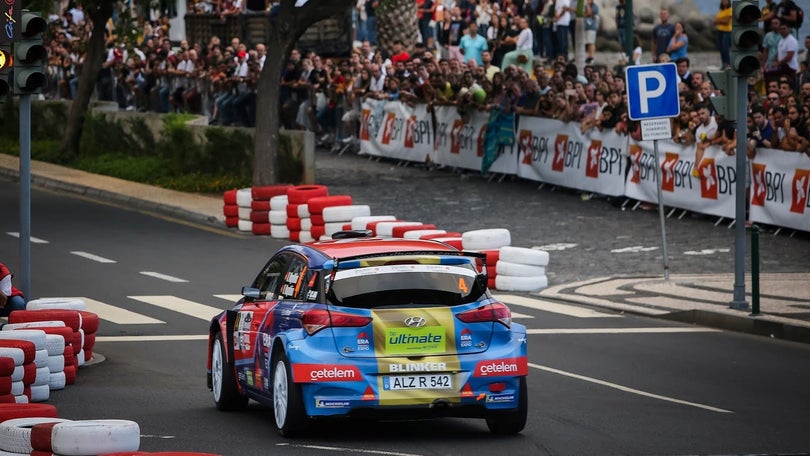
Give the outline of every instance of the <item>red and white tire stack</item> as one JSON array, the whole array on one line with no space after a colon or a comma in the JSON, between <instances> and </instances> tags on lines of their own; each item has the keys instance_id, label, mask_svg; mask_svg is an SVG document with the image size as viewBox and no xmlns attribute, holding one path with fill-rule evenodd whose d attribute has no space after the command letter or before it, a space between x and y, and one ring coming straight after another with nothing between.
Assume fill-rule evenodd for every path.
<instances>
[{"instance_id":1,"label":"red and white tire stack","mask_svg":"<svg viewBox=\"0 0 810 456\"><path fill-rule=\"evenodd\" d=\"M327 206L322 209L322 216L324 223L324 236L331 239L331 235L348 227L351 228L351 223L354 218L370 216L371 211L369 205L343 205Z\"/></svg>"},{"instance_id":2,"label":"red and white tire stack","mask_svg":"<svg viewBox=\"0 0 810 456\"><path fill-rule=\"evenodd\" d=\"M327 235L326 222L324 218L324 210L329 207L348 206L353 204L352 196L347 195L328 195L324 196L316 197L310 199L307 204L311 225L309 229L312 240L319 240Z\"/></svg>"},{"instance_id":3,"label":"red and white tire stack","mask_svg":"<svg viewBox=\"0 0 810 456\"><path fill-rule=\"evenodd\" d=\"M65 327L70 328L70 335L65 338L65 365L64 369L67 385L75 383L78 367L84 364L85 358L83 350L83 336L81 330L81 321L82 317L80 311L67 309L44 309L40 310L20 310L11 312L9 316L9 324L2 328L17 328L19 324L26 324L30 327L34 327L49 334L62 334L67 335L67 331L59 326L54 326L54 322L61 322Z\"/></svg>"},{"instance_id":4,"label":"red and white tire stack","mask_svg":"<svg viewBox=\"0 0 810 456\"><path fill-rule=\"evenodd\" d=\"M501 248L497 266L496 289L506 291L519 291L528 292L537 291L548 286L546 271L549 261L549 253L542 250L509 246Z\"/></svg>"},{"instance_id":5,"label":"red and white tire stack","mask_svg":"<svg viewBox=\"0 0 810 456\"><path fill-rule=\"evenodd\" d=\"M227 227L235 228L238 227L239 215L239 208L237 204L237 189L224 191L223 198L224 202L223 209L223 214L225 218L225 223Z\"/></svg>"},{"instance_id":6,"label":"red and white tire stack","mask_svg":"<svg viewBox=\"0 0 810 456\"><path fill-rule=\"evenodd\" d=\"M511 235L508 229L500 228L465 231L461 236L463 249L469 251L478 251L487 255L486 259L488 283L488 288L494 289L496 284L495 279L497 275L497 265L500 255L500 248L511 245ZM479 263L479 273L482 269L482 265Z\"/></svg>"},{"instance_id":7,"label":"red and white tire stack","mask_svg":"<svg viewBox=\"0 0 810 456\"><path fill-rule=\"evenodd\" d=\"M311 242L315 239L313 236L311 214L307 203L313 198L328 196L328 188L323 185L302 185L290 187L287 191L288 202L287 211L287 227L290 232L290 240L297 242ZM304 229L305 225L310 228ZM309 219L305 223L304 219Z\"/></svg>"},{"instance_id":8,"label":"red and white tire stack","mask_svg":"<svg viewBox=\"0 0 810 456\"><path fill-rule=\"evenodd\" d=\"M251 206L250 219L252 223L251 228L252 233L256 235L271 235L271 223L269 219L269 215L271 208L271 198L282 195L286 195L287 189L291 186L287 185L270 185L266 186L255 186L251 188Z\"/></svg>"},{"instance_id":9,"label":"red and white tire stack","mask_svg":"<svg viewBox=\"0 0 810 456\"><path fill-rule=\"evenodd\" d=\"M270 233L271 237L279 239L289 239L290 235L289 230L286 225L287 217L288 196L285 194L272 197L269 202L270 208L268 215L270 226Z\"/></svg>"},{"instance_id":10,"label":"red and white tire stack","mask_svg":"<svg viewBox=\"0 0 810 456\"><path fill-rule=\"evenodd\" d=\"M10 374L0 376L0 404L0 410L3 404L8 403L26 403L30 402L29 398L25 394L25 388L34 382L36 375L35 359L36 353L35 343L28 341L27 340L0 340L0 357L13 360L13 367ZM3 370L4 373L8 372L8 361L3 361L6 366Z\"/></svg>"},{"instance_id":11,"label":"red and white tire stack","mask_svg":"<svg viewBox=\"0 0 810 456\"><path fill-rule=\"evenodd\" d=\"M414 231L419 231L423 234L427 231L436 231L436 225L430 224L423 224L413 225L407 224L409 225L402 225L393 227L392 232L392 237L397 238L406 238L407 233ZM410 239L418 239L418 235L417 237L413 237Z\"/></svg>"},{"instance_id":12,"label":"red and white tire stack","mask_svg":"<svg viewBox=\"0 0 810 456\"><path fill-rule=\"evenodd\" d=\"M372 223L386 221L393 221L397 220L397 217L393 215L371 215L367 216L361 216L353 218L351 222L351 230L370 230L370 224Z\"/></svg>"},{"instance_id":13,"label":"red and white tire stack","mask_svg":"<svg viewBox=\"0 0 810 456\"><path fill-rule=\"evenodd\" d=\"M34 368L34 374L32 379L30 373L30 367L23 363L24 376L23 381L23 394L28 397L28 402L43 402L49 400L50 390L49 385L50 377L50 373L48 369L48 357L46 341L46 335L44 331L33 329L20 329L9 331L0 331L0 346L8 346L21 341L29 342L34 344L34 357L33 362ZM26 352L26 360L30 358Z\"/></svg>"},{"instance_id":14,"label":"red and white tire stack","mask_svg":"<svg viewBox=\"0 0 810 456\"><path fill-rule=\"evenodd\" d=\"M393 237L393 231L395 228L402 227L412 226L412 227L424 225L422 222L415 221L396 220L392 221L382 221L374 223L373 228L375 235L386 238L390 238Z\"/></svg>"}]
</instances>

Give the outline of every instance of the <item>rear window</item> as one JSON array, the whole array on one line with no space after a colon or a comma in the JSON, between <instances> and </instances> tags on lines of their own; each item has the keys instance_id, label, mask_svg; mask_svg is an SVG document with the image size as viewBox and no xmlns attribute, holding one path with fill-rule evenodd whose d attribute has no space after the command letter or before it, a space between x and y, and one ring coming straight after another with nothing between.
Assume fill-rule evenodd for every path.
<instances>
[{"instance_id":1,"label":"rear window","mask_svg":"<svg viewBox=\"0 0 810 456\"><path fill-rule=\"evenodd\" d=\"M338 305L362 308L373 308L407 306L453 306L479 300L486 290L477 279L477 272L471 264L450 265L436 264L390 264L386 265L361 267L337 271L329 292L330 301Z\"/></svg>"}]
</instances>

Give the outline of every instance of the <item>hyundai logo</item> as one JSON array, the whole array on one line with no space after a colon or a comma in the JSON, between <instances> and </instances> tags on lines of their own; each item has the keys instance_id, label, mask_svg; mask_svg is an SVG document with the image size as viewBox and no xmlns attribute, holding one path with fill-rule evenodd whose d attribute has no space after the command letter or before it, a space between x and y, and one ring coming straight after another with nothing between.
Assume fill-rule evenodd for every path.
<instances>
[{"instance_id":1,"label":"hyundai logo","mask_svg":"<svg viewBox=\"0 0 810 456\"><path fill-rule=\"evenodd\" d=\"M413 316L406 318L404 321L405 325L409 327L415 328L425 326L426 322L425 318L417 316Z\"/></svg>"}]
</instances>

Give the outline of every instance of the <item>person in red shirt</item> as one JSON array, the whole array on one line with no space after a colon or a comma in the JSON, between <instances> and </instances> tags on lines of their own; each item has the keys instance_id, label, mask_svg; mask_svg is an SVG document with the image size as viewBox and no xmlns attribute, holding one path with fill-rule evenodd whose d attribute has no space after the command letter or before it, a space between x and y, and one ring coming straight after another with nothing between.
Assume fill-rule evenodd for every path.
<instances>
[{"instance_id":1,"label":"person in red shirt","mask_svg":"<svg viewBox=\"0 0 810 456\"><path fill-rule=\"evenodd\" d=\"M25 299L22 292L11 284L11 280L14 276L7 267L2 263L0 263L0 316L8 316L13 310L24 310L26 306Z\"/></svg>"},{"instance_id":2,"label":"person in red shirt","mask_svg":"<svg viewBox=\"0 0 810 456\"><path fill-rule=\"evenodd\" d=\"M398 40L394 42L393 47L392 54L390 59L393 64L395 64L400 61L404 63L410 60L410 56L408 52L404 50L404 46L402 41Z\"/></svg>"}]
</instances>

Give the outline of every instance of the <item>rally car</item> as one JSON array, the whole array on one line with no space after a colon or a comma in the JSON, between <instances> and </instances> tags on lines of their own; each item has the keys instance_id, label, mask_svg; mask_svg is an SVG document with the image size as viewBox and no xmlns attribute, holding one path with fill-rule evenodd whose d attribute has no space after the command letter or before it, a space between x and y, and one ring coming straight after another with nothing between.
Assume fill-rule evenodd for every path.
<instances>
[{"instance_id":1,"label":"rally car","mask_svg":"<svg viewBox=\"0 0 810 456\"><path fill-rule=\"evenodd\" d=\"M379 415L386 418L426 418L443 416L483 418L493 434L515 434L523 430L527 419L527 343L525 326L512 322L509 307L493 298L487 289L485 255L473 252L462 252L440 241L345 237L338 239L285 246L272 256L250 286L242 287L242 297L233 308L213 317L209 331L207 383L220 410L242 409L252 399L273 408L277 429L283 437L300 433L316 418Z\"/></svg>"}]
</instances>

